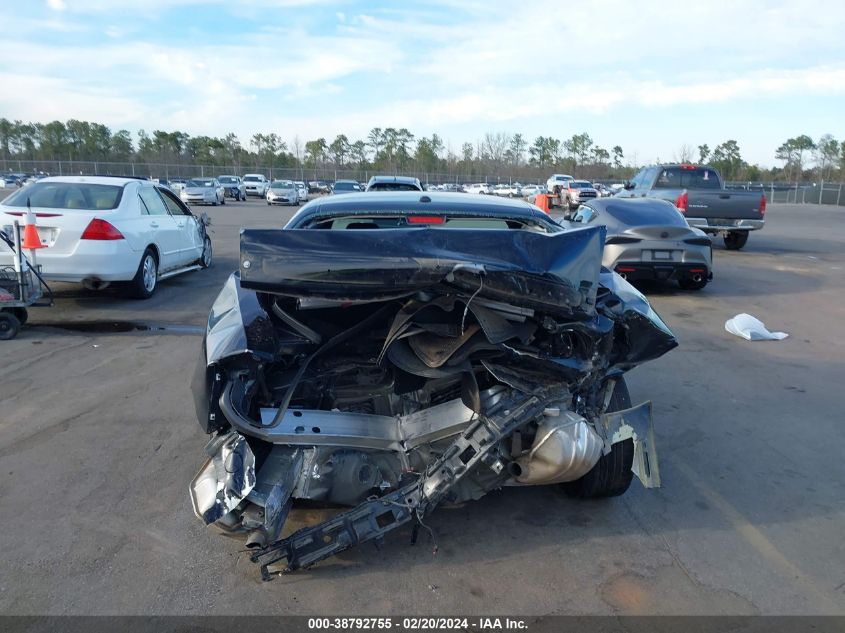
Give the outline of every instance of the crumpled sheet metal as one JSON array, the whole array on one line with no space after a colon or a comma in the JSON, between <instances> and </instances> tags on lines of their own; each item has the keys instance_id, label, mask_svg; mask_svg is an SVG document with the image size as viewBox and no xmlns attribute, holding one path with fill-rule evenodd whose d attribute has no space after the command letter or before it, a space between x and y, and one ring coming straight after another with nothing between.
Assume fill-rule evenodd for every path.
<instances>
[{"instance_id":1,"label":"crumpled sheet metal","mask_svg":"<svg viewBox=\"0 0 845 633\"><path fill-rule=\"evenodd\" d=\"M255 456L245 438L237 432L231 433L213 438L206 449L212 456L200 470L190 484L189 489L195 515L207 524L213 523L234 509L250 492L256 484Z\"/></svg>"},{"instance_id":2,"label":"crumpled sheet metal","mask_svg":"<svg viewBox=\"0 0 845 633\"><path fill-rule=\"evenodd\" d=\"M411 293L446 281L475 291L483 274L485 287L478 294L501 300L518 296L520 306L530 302L560 311L593 314L598 284L598 274L605 237L604 227L585 228L551 234L516 230L471 230L428 228L412 229L364 229L348 231L245 229L241 231L240 268L242 285L247 288L303 297L361 298L383 295L405 290Z\"/></svg>"},{"instance_id":3,"label":"crumpled sheet metal","mask_svg":"<svg viewBox=\"0 0 845 633\"><path fill-rule=\"evenodd\" d=\"M741 313L725 322L725 327L726 331L739 337L750 341L769 340L782 340L788 337L788 334L784 332L771 332L766 328L764 323L755 317L746 313Z\"/></svg>"}]
</instances>

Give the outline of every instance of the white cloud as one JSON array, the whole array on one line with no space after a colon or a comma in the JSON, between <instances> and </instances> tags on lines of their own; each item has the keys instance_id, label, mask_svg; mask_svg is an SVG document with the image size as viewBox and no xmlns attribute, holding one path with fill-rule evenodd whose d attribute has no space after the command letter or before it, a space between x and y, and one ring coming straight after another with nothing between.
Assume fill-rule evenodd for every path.
<instances>
[{"instance_id":1,"label":"white cloud","mask_svg":"<svg viewBox=\"0 0 845 633\"><path fill-rule=\"evenodd\" d=\"M67 6L64 0L47 0L47 6L51 9L57 11L61 11L66 10Z\"/></svg>"}]
</instances>

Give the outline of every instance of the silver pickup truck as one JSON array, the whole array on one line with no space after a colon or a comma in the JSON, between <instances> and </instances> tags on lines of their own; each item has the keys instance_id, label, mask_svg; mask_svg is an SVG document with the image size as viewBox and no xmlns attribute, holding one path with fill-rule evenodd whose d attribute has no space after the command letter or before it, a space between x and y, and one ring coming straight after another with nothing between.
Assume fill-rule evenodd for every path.
<instances>
[{"instance_id":1,"label":"silver pickup truck","mask_svg":"<svg viewBox=\"0 0 845 633\"><path fill-rule=\"evenodd\" d=\"M643 168L624 187L616 196L621 197L654 197L672 202L686 216L688 224L711 234L722 234L725 246L728 250L740 250L746 243L750 231L762 229L765 222L766 197L763 193L755 192L726 190L719 172L714 167L685 164L661 164Z\"/></svg>"}]
</instances>

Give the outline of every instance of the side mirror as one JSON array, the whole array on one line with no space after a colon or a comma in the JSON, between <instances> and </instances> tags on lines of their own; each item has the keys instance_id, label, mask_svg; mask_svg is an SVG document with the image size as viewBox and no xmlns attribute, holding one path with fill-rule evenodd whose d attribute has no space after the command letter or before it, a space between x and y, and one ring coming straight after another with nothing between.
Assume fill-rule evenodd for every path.
<instances>
[{"instance_id":1,"label":"side mirror","mask_svg":"<svg viewBox=\"0 0 845 633\"><path fill-rule=\"evenodd\" d=\"M211 220L207 213L203 212L200 217L200 221L202 225L207 227L211 225Z\"/></svg>"}]
</instances>

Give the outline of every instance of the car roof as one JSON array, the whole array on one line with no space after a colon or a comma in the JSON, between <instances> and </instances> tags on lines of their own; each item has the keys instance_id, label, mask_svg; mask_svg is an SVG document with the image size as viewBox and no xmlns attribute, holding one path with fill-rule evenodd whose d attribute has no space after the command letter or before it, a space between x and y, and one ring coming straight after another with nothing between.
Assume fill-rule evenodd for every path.
<instances>
[{"instance_id":1,"label":"car roof","mask_svg":"<svg viewBox=\"0 0 845 633\"><path fill-rule=\"evenodd\" d=\"M621 223L631 226L650 225L668 220L677 220L679 215L677 208L668 201L652 198L623 198L610 197L592 199L582 202L583 205L608 214Z\"/></svg>"},{"instance_id":2,"label":"car roof","mask_svg":"<svg viewBox=\"0 0 845 633\"><path fill-rule=\"evenodd\" d=\"M115 176L86 176L52 176L41 179L40 182L81 183L120 186L124 186L129 183L148 182L150 185L155 184L148 180L135 177Z\"/></svg>"},{"instance_id":3,"label":"car roof","mask_svg":"<svg viewBox=\"0 0 845 633\"><path fill-rule=\"evenodd\" d=\"M478 217L489 217L539 221L547 224L551 222L548 216L535 206L520 200L501 198L493 196L468 196L464 194L447 192L386 191L320 198L306 204L287 224L287 228L295 228L315 219L336 217L345 215L366 214L375 215L448 213Z\"/></svg>"}]
</instances>

